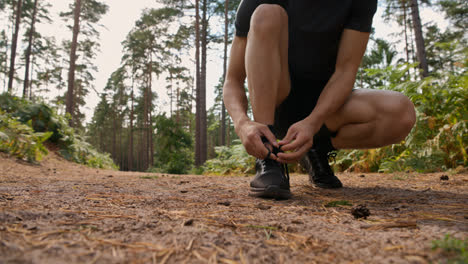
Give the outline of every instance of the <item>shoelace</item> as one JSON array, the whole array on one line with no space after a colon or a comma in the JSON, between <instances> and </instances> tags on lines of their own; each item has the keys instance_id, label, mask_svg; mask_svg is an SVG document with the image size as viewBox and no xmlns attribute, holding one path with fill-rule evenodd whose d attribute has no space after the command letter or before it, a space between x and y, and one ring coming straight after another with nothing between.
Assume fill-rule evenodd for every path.
<instances>
[{"instance_id":1,"label":"shoelace","mask_svg":"<svg viewBox=\"0 0 468 264\"><path fill-rule=\"evenodd\" d=\"M269 162L275 165L275 166L279 165L282 171L285 178L285 179L289 181L290 178L289 173L288 165L286 164L280 163L274 160L270 159L263 159L265 160L260 160L261 168L262 166L262 171L265 171L266 167Z\"/></svg>"},{"instance_id":2,"label":"shoelace","mask_svg":"<svg viewBox=\"0 0 468 264\"><path fill-rule=\"evenodd\" d=\"M287 180L288 182L290 178L289 173L289 169L287 163L280 163L281 168L284 176L285 176ZM273 151L276 156L279 152L284 152L281 150L281 146L278 148L274 148Z\"/></svg>"},{"instance_id":3,"label":"shoelace","mask_svg":"<svg viewBox=\"0 0 468 264\"><path fill-rule=\"evenodd\" d=\"M336 159L337 153L335 152L330 152L328 153L327 154L327 159L330 160L332 158L333 159L333 163L336 163Z\"/></svg>"},{"instance_id":4,"label":"shoelace","mask_svg":"<svg viewBox=\"0 0 468 264\"><path fill-rule=\"evenodd\" d=\"M271 146L267 138L265 137L261 137L262 141L269 152L266 158L262 160L261 164L262 166L262 170L265 170L266 162L268 160L270 160L277 163L276 161L269 159L270 153L272 153L276 155L280 152L283 152L279 146L279 148L273 147L272 151L271 152L267 145L269 145ZM283 174L289 183L290 176L289 175L289 169L287 164L285 163L279 163L280 165L281 171L282 169Z\"/></svg>"}]
</instances>

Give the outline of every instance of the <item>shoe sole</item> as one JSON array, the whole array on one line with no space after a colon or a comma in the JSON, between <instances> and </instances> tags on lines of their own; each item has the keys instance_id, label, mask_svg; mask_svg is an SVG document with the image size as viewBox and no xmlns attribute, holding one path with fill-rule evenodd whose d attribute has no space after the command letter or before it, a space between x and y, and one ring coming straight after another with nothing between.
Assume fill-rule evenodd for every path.
<instances>
[{"instance_id":1,"label":"shoe sole","mask_svg":"<svg viewBox=\"0 0 468 264\"><path fill-rule=\"evenodd\" d=\"M331 185L319 183L312 182L313 185L320 188L327 189L338 189L343 187L343 185Z\"/></svg>"},{"instance_id":2,"label":"shoe sole","mask_svg":"<svg viewBox=\"0 0 468 264\"><path fill-rule=\"evenodd\" d=\"M249 196L257 197L262 198L271 198L280 200L281 199L288 199L292 197L292 193L288 190L283 189L278 186L274 185L271 185L264 188L259 188L251 187L250 190Z\"/></svg>"}]
</instances>

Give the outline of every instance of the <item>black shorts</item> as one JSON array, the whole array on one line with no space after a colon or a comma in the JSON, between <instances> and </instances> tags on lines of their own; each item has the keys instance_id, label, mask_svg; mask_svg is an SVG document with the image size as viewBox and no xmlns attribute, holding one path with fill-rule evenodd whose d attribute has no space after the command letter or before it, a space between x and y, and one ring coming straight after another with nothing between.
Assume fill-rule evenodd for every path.
<instances>
[{"instance_id":1,"label":"black shorts","mask_svg":"<svg viewBox=\"0 0 468 264\"><path fill-rule=\"evenodd\" d=\"M304 77L299 78L291 76L291 89L289 95L276 109L275 114L275 121L274 126L276 137L281 139L285 136L290 126L295 123L304 119L309 116L315 107L321 93L328 81L329 80L317 80L312 78ZM329 131L327 127L324 124L316 136L334 137L336 133Z\"/></svg>"}]
</instances>

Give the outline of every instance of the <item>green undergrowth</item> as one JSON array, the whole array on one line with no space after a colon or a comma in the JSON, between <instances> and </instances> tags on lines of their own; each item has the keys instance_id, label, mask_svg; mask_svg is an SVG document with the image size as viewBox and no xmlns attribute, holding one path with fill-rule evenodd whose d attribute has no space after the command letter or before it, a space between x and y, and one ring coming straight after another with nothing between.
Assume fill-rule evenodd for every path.
<instances>
[{"instance_id":1,"label":"green undergrowth","mask_svg":"<svg viewBox=\"0 0 468 264\"><path fill-rule=\"evenodd\" d=\"M20 159L26 160L30 162L36 162L41 160L48 152L43 143L48 142L60 147L58 153L68 160L96 168L118 169L108 154L99 153L98 151L85 141L83 137L77 134L73 128L69 127L67 118L57 114L56 110L43 103L34 103L5 93L0 96L0 151Z\"/></svg>"},{"instance_id":2,"label":"green undergrowth","mask_svg":"<svg viewBox=\"0 0 468 264\"><path fill-rule=\"evenodd\" d=\"M401 92L410 98L416 109L416 124L406 139L400 143L378 149L362 150L340 151L336 159L335 169L340 171L373 172L388 172L405 171L428 172L443 171L468 166L468 75L466 64L462 73L441 75L434 77L429 77L418 81L404 80L412 66L404 65L390 66L385 69L368 71L369 75L379 79L385 80L384 86L376 88Z\"/></svg>"},{"instance_id":3,"label":"green undergrowth","mask_svg":"<svg viewBox=\"0 0 468 264\"><path fill-rule=\"evenodd\" d=\"M432 241L432 250L440 250L446 255L448 259L446 263L457 264L468 263L468 239L461 240L454 237L447 233L443 239L437 240Z\"/></svg>"},{"instance_id":4,"label":"green undergrowth","mask_svg":"<svg viewBox=\"0 0 468 264\"><path fill-rule=\"evenodd\" d=\"M30 162L36 162L42 160L43 156L48 154L47 150L42 143L47 140L52 134L52 132L41 133L39 132L34 132L31 126L31 122L25 124L21 123L18 119L5 112L0 109L0 152L6 153L19 159L26 160Z\"/></svg>"},{"instance_id":5,"label":"green undergrowth","mask_svg":"<svg viewBox=\"0 0 468 264\"><path fill-rule=\"evenodd\" d=\"M408 80L408 72L416 66L403 64L382 69L374 69L366 71L369 76L380 80L381 85L374 88L401 92L411 99L415 106L417 119L414 127L405 140L400 143L378 149L364 150L353 150L339 151L334 164L335 171L367 172L383 172L387 173L396 172L437 172L468 167L468 74L466 65L462 66L461 72L456 74L448 74L430 77L420 80ZM248 155L240 142L229 147L216 147L216 158L207 161L205 165L205 172L224 175L254 172L254 158ZM291 171L299 171L297 165L293 166L290 165Z\"/></svg>"},{"instance_id":6,"label":"green undergrowth","mask_svg":"<svg viewBox=\"0 0 468 264\"><path fill-rule=\"evenodd\" d=\"M242 174L250 174L255 172L254 163L255 165L255 158L249 155L238 139L233 145L229 146L221 146L215 147L216 158L208 160L204 165L204 171L210 173L219 175Z\"/></svg>"}]
</instances>

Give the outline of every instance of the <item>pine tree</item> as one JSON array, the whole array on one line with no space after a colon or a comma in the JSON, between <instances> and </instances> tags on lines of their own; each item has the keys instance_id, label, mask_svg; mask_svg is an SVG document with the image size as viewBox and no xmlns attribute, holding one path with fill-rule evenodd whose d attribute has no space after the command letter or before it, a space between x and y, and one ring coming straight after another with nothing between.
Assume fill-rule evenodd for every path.
<instances>
[{"instance_id":1,"label":"pine tree","mask_svg":"<svg viewBox=\"0 0 468 264\"><path fill-rule=\"evenodd\" d=\"M10 56L9 78L8 83L8 93L12 93L14 77L15 73L15 63L17 48L18 39L21 20L22 12L22 0L17 0L16 4L15 15L15 27L13 32L11 49Z\"/></svg>"},{"instance_id":2,"label":"pine tree","mask_svg":"<svg viewBox=\"0 0 468 264\"><path fill-rule=\"evenodd\" d=\"M33 8L33 12L31 16L31 21L29 30L28 35L28 45L25 56L26 57L25 70L25 74L23 86L23 98L29 97L28 96L29 81L30 62L33 43L33 39L35 32L35 26L37 14L38 6L38 0L34 0Z\"/></svg>"},{"instance_id":3,"label":"pine tree","mask_svg":"<svg viewBox=\"0 0 468 264\"><path fill-rule=\"evenodd\" d=\"M88 87L93 88L91 81L94 79L91 72L96 70L92 62L98 48L99 44L92 39L99 36L98 32L95 28L96 23L101 19L102 15L106 14L109 7L105 4L95 0L75 0L71 7L72 12L64 12L59 15L67 20L73 17L72 38L69 48L69 62L67 82L66 107L66 112L71 115L70 126L77 126L82 123L78 121L85 116L79 111L79 106L84 105L84 98L89 91ZM77 60L77 54L79 51L83 55L80 56L81 64ZM86 39L78 41L79 36L83 36Z\"/></svg>"},{"instance_id":4,"label":"pine tree","mask_svg":"<svg viewBox=\"0 0 468 264\"><path fill-rule=\"evenodd\" d=\"M417 51L417 57L419 62L419 66L422 71L421 73L421 77L425 77L429 76L429 72L428 67L426 56L426 52L425 48L423 35L422 30L422 26L420 17L419 12L419 7L418 0L411 0L411 12L413 23L413 28L415 36L415 40Z\"/></svg>"}]
</instances>

